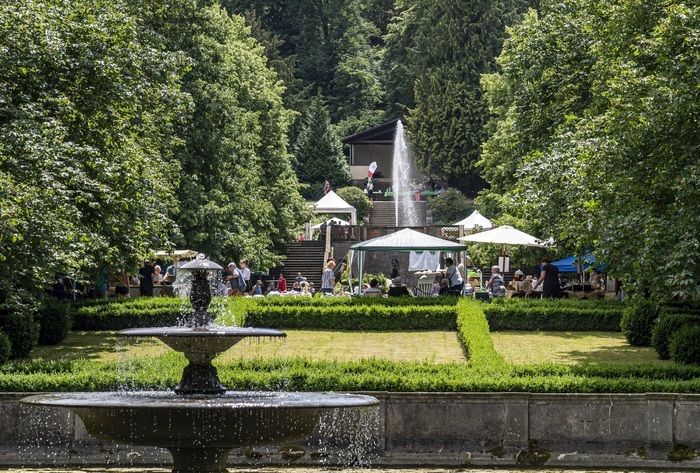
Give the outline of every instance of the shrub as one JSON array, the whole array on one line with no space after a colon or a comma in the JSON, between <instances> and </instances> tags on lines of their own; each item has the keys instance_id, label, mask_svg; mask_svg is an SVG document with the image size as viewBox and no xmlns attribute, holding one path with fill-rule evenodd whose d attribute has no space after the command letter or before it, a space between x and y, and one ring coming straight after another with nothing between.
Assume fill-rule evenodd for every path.
<instances>
[{"instance_id":1,"label":"shrub","mask_svg":"<svg viewBox=\"0 0 700 473\"><path fill-rule=\"evenodd\" d=\"M34 319L31 313L25 312L13 312L5 315L2 320L1 327L11 342L11 358L22 358L28 356L36 345L39 337L39 325Z\"/></svg>"},{"instance_id":2,"label":"shrub","mask_svg":"<svg viewBox=\"0 0 700 473\"><path fill-rule=\"evenodd\" d=\"M119 330L129 328L134 328L154 326L171 326L175 325L186 316L189 305L181 304L181 300L177 298L138 298L115 301L92 301L74 305L70 310L73 321L73 330Z\"/></svg>"},{"instance_id":3,"label":"shrub","mask_svg":"<svg viewBox=\"0 0 700 473\"><path fill-rule=\"evenodd\" d=\"M651 344L652 330L655 323L659 316L659 308L654 302L646 300L641 300L625 308L622 315L620 326L626 338L631 345L636 346L648 346Z\"/></svg>"},{"instance_id":4,"label":"shrub","mask_svg":"<svg viewBox=\"0 0 700 473\"><path fill-rule=\"evenodd\" d=\"M661 359L670 359L670 354L669 347L670 341L674 333L684 326L689 325L700 324L700 317L688 314L666 313L668 314L662 314L658 321L654 326L652 330L652 338L651 343Z\"/></svg>"},{"instance_id":5,"label":"shrub","mask_svg":"<svg viewBox=\"0 0 700 473\"><path fill-rule=\"evenodd\" d=\"M495 301L491 304L484 306L484 311L491 330L521 330L536 331L540 330L563 331L619 331L622 312L622 306L617 302L610 303L606 301L546 300L509 299Z\"/></svg>"},{"instance_id":6,"label":"shrub","mask_svg":"<svg viewBox=\"0 0 700 473\"><path fill-rule=\"evenodd\" d=\"M473 366L490 367L498 367L504 364L503 358L495 350L492 339L489 332L489 326L484 313L485 304L479 302L462 299L458 304L457 327L460 338L469 359L469 363Z\"/></svg>"},{"instance_id":7,"label":"shrub","mask_svg":"<svg viewBox=\"0 0 700 473\"><path fill-rule=\"evenodd\" d=\"M63 303L56 301L46 301L40 306L37 318L40 327L39 338L39 344L46 345L54 345L59 343L66 337L71 326L71 317L69 313L69 304Z\"/></svg>"},{"instance_id":8,"label":"shrub","mask_svg":"<svg viewBox=\"0 0 700 473\"><path fill-rule=\"evenodd\" d=\"M686 325L674 333L671 337L670 345L669 349L671 357L674 361L690 364L700 364L700 325Z\"/></svg>"},{"instance_id":9,"label":"shrub","mask_svg":"<svg viewBox=\"0 0 700 473\"><path fill-rule=\"evenodd\" d=\"M356 209L357 218L358 222L362 222L362 220L372 207L372 202L363 191L357 187L351 186L343 187L336 190L336 194Z\"/></svg>"},{"instance_id":10,"label":"shrub","mask_svg":"<svg viewBox=\"0 0 700 473\"><path fill-rule=\"evenodd\" d=\"M456 330L456 313L454 307L444 306L402 306L392 307L372 304L349 306L305 306L301 305L254 307L249 308L246 315L246 326L310 329L350 330L354 331L373 330Z\"/></svg>"},{"instance_id":11,"label":"shrub","mask_svg":"<svg viewBox=\"0 0 700 473\"><path fill-rule=\"evenodd\" d=\"M8 336L4 332L0 331L0 365L10 359L11 353L11 342Z\"/></svg>"},{"instance_id":12,"label":"shrub","mask_svg":"<svg viewBox=\"0 0 700 473\"><path fill-rule=\"evenodd\" d=\"M363 297L317 297L313 298L309 297L269 297L262 299L257 299L255 304L261 307L278 306L316 306L320 307L335 306L360 306L379 305L391 307L412 306L455 306L460 298L450 297L389 297L385 298Z\"/></svg>"},{"instance_id":13,"label":"shrub","mask_svg":"<svg viewBox=\"0 0 700 473\"><path fill-rule=\"evenodd\" d=\"M441 195L436 197L428 198L427 205L432 214L434 223L444 225L452 225L456 222L465 218L475 210L475 206L472 200L468 198L461 192L454 188L450 188Z\"/></svg>"}]
</instances>

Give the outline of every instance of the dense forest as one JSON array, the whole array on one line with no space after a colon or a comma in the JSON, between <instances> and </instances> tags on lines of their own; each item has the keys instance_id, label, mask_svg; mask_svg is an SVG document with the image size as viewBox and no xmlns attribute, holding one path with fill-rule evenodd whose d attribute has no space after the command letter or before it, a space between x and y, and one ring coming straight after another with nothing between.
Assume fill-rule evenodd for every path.
<instances>
[{"instance_id":1,"label":"dense forest","mask_svg":"<svg viewBox=\"0 0 700 473\"><path fill-rule=\"evenodd\" d=\"M304 198L316 195L323 178L340 187L350 180L340 137L400 116L405 121L418 164L426 174L449 182L455 202L543 237L553 236L562 252L594 251L622 277L653 293L687 298L697 291L700 255L699 95L700 7L677 0L549 1L503 0L152 0L0 1L0 291L20 305L25 294L39 293L57 272L90 279L103 270L132 269L153 249L188 245L221 260L246 256L259 268L278 264L282 246L309 217Z\"/></svg>"}]
</instances>

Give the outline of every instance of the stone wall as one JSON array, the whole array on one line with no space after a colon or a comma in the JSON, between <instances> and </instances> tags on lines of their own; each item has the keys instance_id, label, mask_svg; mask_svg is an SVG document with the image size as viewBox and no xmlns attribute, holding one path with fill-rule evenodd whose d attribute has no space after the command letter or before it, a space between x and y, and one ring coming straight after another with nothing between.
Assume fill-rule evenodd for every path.
<instances>
[{"instance_id":1,"label":"stone wall","mask_svg":"<svg viewBox=\"0 0 700 473\"><path fill-rule=\"evenodd\" d=\"M377 466L536 466L611 467L700 469L700 395L654 394L539 394L517 393L366 393L376 396L382 403L373 421L365 424L361 442L364 446L363 455ZM99 464L122 465L167 464L169 457L162 449L109 444L98 441L85 432L80 419L63 409L19 408L20 393L0 394L0 465L30 465ZM341 464L356 461L357 452L348 452L348 445L358 445L357 437L338 435L348 430L331 422L325 422L310 440L298 445L281 445L234 451L229 460L231 465L254 464ZM331 435L334 442L323 442L322 437Z\"/></svg>"}]
</instances>

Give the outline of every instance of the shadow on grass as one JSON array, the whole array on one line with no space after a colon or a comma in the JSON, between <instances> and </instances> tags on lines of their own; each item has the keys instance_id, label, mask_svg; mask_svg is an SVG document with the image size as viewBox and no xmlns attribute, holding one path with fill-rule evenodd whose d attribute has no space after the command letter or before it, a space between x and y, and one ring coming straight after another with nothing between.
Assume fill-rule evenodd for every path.
<instances>
[{"instance_id":1,"label":"shadow on grass","mask_svg":"<svg viewBox=\"0 0 700 473\"><path fill-rule=\"evenodd\" d=\"M46 360L68 360L81 359L95 360L104 358L107 355L120 353L126 350L128 343L122 339L116 336L114 332L70 332L64 341L57 345L47 346L39 346L34 349L31 355L31 359L42 358Z\"/></svg>"}]
</instances>

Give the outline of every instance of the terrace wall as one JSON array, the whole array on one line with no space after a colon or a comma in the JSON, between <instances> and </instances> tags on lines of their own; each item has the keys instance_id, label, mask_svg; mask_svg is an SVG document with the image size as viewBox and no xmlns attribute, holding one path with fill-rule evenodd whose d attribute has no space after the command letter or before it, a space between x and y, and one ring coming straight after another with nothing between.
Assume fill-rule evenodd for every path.
<instances>
[{"instance_id":1,"label":"terrace wall","mask_svg":"<svg viewBox=\"0 0 700 473\"><path fill-rule=\"evenodd\" d=\"M700 395L654 394L539 394L517 393L370 393L382 401L376 418L366 430L368 443L374 446L371 462L373 466L505 466L648 467L680 469L699 469L700 461L696 453L700 448ZM126 465L167 464L170 456L161 449L108 444L98 441L87 434L80 420L67 410L23 408L19 404L22 393L0 394L0 465ZM341 463L347 460L347 440L339 436L333 446L319 449L319 433L315 437L293 448L285 445L234 451L229 460L231 465L296 464Z\"/></svg>"}]
</instances>

